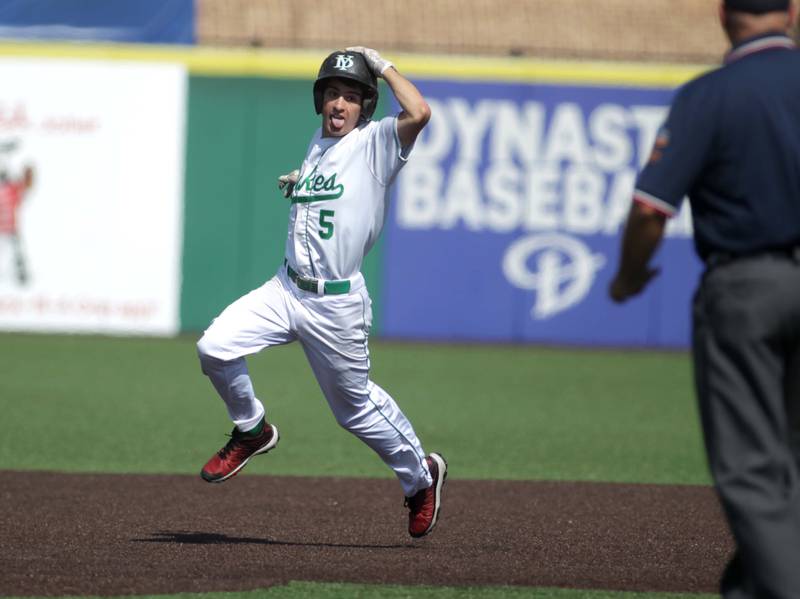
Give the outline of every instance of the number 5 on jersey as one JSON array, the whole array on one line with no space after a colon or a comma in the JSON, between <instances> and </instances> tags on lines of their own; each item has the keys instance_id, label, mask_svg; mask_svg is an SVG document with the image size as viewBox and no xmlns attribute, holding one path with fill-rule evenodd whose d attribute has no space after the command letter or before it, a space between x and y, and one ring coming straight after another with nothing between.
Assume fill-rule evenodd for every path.
<instances>
[{"instance_id":1,"label":"number 5 on jersey","mask_svg":"<svg viewBox=\"0 0 800 599\"><path fill-rule=\"evenodd\" d=\"M332 210L326 210L324 209L320 211L319 223L322 228L319 231L320 237L325 240L329 239L333 236L334 230L334 223L331 221L336 211Z\"/></svg>"}]
</instances>

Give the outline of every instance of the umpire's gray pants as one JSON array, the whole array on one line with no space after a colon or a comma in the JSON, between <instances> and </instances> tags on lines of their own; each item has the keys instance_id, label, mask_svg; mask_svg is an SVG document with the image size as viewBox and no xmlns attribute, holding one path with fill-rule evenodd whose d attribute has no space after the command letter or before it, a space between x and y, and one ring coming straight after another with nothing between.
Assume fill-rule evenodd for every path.
<instances>
[{"instance_id":1,"label":"umpire's gray pants","mask_svg":"<svg viewBox=\"0 0 800 599\"><path fill-rule=\"evenodd\" d=\"M706 273L694 300L693 339L695 378L710 469L737 545L736 554L722 577L722 595L727 599L800 599L800 251L792 255L770 254L743 258L715 267Z\"/></svg>"}]
</instances>

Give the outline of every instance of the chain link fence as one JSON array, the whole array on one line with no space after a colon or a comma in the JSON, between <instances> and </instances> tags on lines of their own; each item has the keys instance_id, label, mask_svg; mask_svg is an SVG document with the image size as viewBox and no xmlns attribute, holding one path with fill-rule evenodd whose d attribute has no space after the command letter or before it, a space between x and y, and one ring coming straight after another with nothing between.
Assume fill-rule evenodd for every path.
<instances>
[{"instance_id":1,"label":"chain link fence","mask_svg":"<svg viewBox=\"0 0 800 599\"><path fill-rule=\"evenodd\" d=\"M380 0L370 3L352 0L322 3L315 0L197 0L197 35L199 43L206 45L333 49L351 45L365 45L387 50L448 54L517 55L544 57L602 58L640 60L662 59L705 61L721 52L725 45L714 19L715 0L612 0L590 3L583 0Z\"/></svg>"},{"instance_id":2,"label":"chain link fence","mask_svg":"<svg viewBox=\"0 0 800 599\"><path fill-rule=\"evenodd\" d=\"M330 49L354 45L366 45L387 52L396 51L443 54L498 55L556 58L703 63L717 63L726 49L726 41L719 27L717 12L719 0L506 0L393 0L320 2L316 0L197 0L198 40L203 45Z\"/></svg>"}]
</instances>

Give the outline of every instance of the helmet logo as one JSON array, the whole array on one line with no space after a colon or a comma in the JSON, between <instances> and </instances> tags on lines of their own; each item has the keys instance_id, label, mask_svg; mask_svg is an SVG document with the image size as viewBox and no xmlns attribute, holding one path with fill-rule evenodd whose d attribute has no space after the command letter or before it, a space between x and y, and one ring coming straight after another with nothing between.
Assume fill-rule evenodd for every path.
<instances>
[{"instance_id":1,"label":"helmet logo","mask_svg":"<svg viewBox=\"0 0 800 599\"><path fill-rule=\"evenodd\" d=\"M344 54L339 54L335 56L336 62L334 68L345 71L352 69L353 65L353 59L351 56Z\"/></svg>"}]
</instances>

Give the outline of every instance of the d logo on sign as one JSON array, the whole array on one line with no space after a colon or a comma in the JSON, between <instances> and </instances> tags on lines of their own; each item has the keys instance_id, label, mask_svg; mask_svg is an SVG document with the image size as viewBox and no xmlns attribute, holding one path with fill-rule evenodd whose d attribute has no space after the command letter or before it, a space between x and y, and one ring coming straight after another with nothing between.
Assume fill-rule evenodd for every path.
<instances>
[{"instance_id":1,"label":"d logo on sign","mask_svg":"<svg viewBox=\"0 0 800 599\"><path fill-rule=\"evenodd\" d=\"M511 283L519 288L536 291L536 300L530 312L535 319L545 319L565 310L580 302L587 294L591 288L597 271L605 265L605 257L600 254L592 254L589 248L578 239L562 234L545 234L525 237L515 242L507 249L502 266L505 275ZM529 268L530 259L534 259L534 271Z\"/></svg>"},{"instance_id":2,"label":"d logo on sign","mask_svg":"<svg viewBox=\"0 0 800 599\"><path fill-rule=\"evenodd\" d=\"M336 57L336 62L334 68L345 71L350 70L353 66L353 61L352 57L344 54L338 54Z\"/></svg>"}]
</instances>

